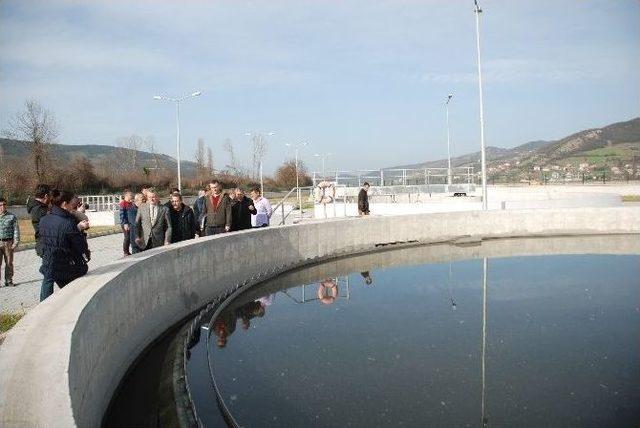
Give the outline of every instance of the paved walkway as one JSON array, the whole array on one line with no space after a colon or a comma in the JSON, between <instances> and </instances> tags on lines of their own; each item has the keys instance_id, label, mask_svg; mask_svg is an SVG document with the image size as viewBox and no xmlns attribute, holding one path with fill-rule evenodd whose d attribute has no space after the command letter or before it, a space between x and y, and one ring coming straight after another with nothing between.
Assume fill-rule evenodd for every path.
<instances>
[{"instance_id":1,"label":"paved walkway","mask_svg":"<svg viewBox=\"0 0 640 428\"><path fill-rule=\"evenodd\" d=\"M39 303L39 299L42 276L39 272L41 261L33 249L16 252L14 258L14 279L15 287L0 287L0 312L19 312L28 310ZM96 269L122 257L122 234L118 233L89 239L89 247L93 257L89 263L89 270ZM287 219L287 225L298 220L298 213L290 213ZM280 224L280 213L274 213L272 224ZM305 210L304 218L312 218L313 210ZM2 283L4 283L4 278L2 273ZM54 290L58 290L57 285Z\"/></svg>"},{"instance_id":2,"label":"paved walkway","mask_svg":"<svg viewBox=\"0 0 640 428\"><path fill-rule=\"evenodd\" d=\"M19 312L35 306L39 301L40 289L42 277L39 271L41 260L36 254L34 249L14 253L14 279L15 287L0 287L0 312ZM89 263L89 270L95 269L122 257L122 234L113 234L89 239L89 245L93 257Z\"/></svg>"}]
</instances>

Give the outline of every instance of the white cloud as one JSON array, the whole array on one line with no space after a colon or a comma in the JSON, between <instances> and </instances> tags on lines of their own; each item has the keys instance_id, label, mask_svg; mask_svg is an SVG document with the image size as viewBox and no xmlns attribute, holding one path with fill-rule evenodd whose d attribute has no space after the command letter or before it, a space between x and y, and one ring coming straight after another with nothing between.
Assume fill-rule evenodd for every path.
<instances>
[{"instance_id":1,"label":"white cloud","mask_svg":"<svg viewBox=\"0 0 640 428\"><path fill-rule=\"evenodd\" d=\"M95 69L106 71L113 69L135 69L141 71L145 71L162 69L172 62L164 56L142 48L111 45L101 42L79 39L72 40L63 38L57 39L53 36L47 40L31 39L24 39L10 45L0 46L0 52L3 64L12 64L23 67L30 67L50 69L76 69L80 70Z\"/></svg>"},{"instance_id":2,"label":"white cloud","mask_svg":"<svg viewBox=\"0 0 640 428\"><path fill-rule=\"evenodd\" d=\"M527 82L550 83L573 83L606 78L611 78L611 74L594 63L586 63L582 61L569 63L557 61L533 59L505 58L485 61L482 65L483 82L490 83L514 83ZM477 67L467 73L456 72L452 73L436 72L425 72L421 77L422 81L437 83L470 83L477 82Z\"/></svg>"}]
</instances>

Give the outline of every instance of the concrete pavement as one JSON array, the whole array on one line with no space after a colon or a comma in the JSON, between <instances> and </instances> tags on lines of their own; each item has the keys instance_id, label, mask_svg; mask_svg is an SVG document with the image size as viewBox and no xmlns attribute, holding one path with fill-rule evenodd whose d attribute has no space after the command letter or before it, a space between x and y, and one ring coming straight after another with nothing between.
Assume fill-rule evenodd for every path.
<instances>
[{"instance_id":1,"label":"concrete pavement","mask_svg":"<svg viewBox=\"0 0 640 428\"><path fill-rule=\"evenodd\" d=\"M0 287L0 312L17 312L24 311L38 304L42 276L39 271L41 260L36 254L34 249L16 252L14 258L14 279L15 287ZM89 239L89 246L93 257L89 263L89 271L105 265L122 257L122 234L118 233ZM54 290L58 291L57 285Z\"/></svg>"}]
</instances>

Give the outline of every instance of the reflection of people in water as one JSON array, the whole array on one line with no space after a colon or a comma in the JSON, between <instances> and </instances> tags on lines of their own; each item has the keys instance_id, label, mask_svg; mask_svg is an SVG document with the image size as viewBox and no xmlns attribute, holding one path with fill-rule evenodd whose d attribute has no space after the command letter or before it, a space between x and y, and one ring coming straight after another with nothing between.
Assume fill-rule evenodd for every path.
<instances>
[{"instance_id":1,"label":"reflection of people in water","mask_svg":"<svg viewBox=\"0 0 640 428\"><path fill-rule=\"evenodd\" d=\"M242 328L246 331L250 326L250 322L252 318L259 317L263 317L265 313L265 307L258 301L254 301L246 304L238 309L236 313L238 318L242 319Z\"/></svg>"},{"instance_id":2,"label":"reflection of people in water","mask_svg":"<svg viewBox=\"0 0 640 428\"><path fill-rule=\"evenodd\" d=\"M235 331L237 319L235 312L225 309L216 319L214 322L213 327L214 334L217 336L217 346L220 348L226 347L227 339Z\"/></svg>"},{"instance_id":3,"label":"reflection of people in water","mask_svg":"<svg viewBox=\"0 0 640 428\"><path fill-rule=\"evenodd\" d=\"M334 303L338 296L338 289L337 285L334 280L330 278L327 278L321 282L317 292L317 295L320 302L327 305Z\"/></svg>"},{"instance_id":4,"label":"reflection of people in water","mask_svg":"<svg viewBox=\"0 0 640 428\"><path fill-rule=\"evenodd\" d=\"M213 323L213 331L217 338L216 344L220 348L224 348L227 343L228 337L232 335L235 331L238 319L242 320L242 329L248 330L252 319L258 317L263 317L266 311L266 307L272 304L275 295L272 294L251 302L247 303L236 309L229 307L225 308Z\"/></svg>"},{"instance_id":5,"label":"reflection of people in water","mask_svg":"<svg viewBox=\"0 0 640 428\"><path fill-rule=\"evenodd\" d=\"M362 276L366 285L371 285L373 282L373 280L368 270L367 271L361 272L361 276Z\"/></svg>"}]
</instances>

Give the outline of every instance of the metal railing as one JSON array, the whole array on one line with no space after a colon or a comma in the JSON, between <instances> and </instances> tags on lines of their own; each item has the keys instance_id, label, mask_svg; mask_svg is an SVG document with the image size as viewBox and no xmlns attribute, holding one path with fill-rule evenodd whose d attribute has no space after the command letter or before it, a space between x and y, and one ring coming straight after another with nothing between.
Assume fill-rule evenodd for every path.
<instances>
[{"instance_id":1,"label":"metal railing","mask_svg":"<svg viewBox=\"0 0 640 428\"><path fill-rule=\"evenodd\" d=\"M337 184L342 184L353 187L360 187L365 181L374 186L405 185L432 184L447 184L448 178L448 168L432 167L430 168L412 168L390 169L362 170L336 170L323 176L323 174L318 172L312 172L312 178L314 186L319 182L327 179L333 181ZM474 167L453 167L451 170L452 181L449 185L462 184L474 184L475 178Z\"/></svg>"},{"instance_id":2,"label":"metal railing","mask_svg":"<svg viewBox=\"0 0 640 428\"><path fill-rule=\"evenodd\" d=\"M294 187L289 191L273 209L273 213L276 213L278 209L280 209L282 218L278 225L282 225L286 224L286 220L289 215L295 210L295 204L289 212L285 212L285 202L289 199L291 195L295 192L296 203L300 204L296 201L301 201L302 197L298 195L299 192L308 191L313 195L313 187ZM302 206L298 206L301 219L303 212Z\"/></svg>"},{"instance_id":3,"label":"metal railing","mask_svg":"<svg viewBox=\"0 0 640 428\"><path fill-rule=\"evenodd\" d=\"M121 195L82 195L78 197L85 203L89 205L89 209L95 211L117 211L119 208L119 204L124 196Z\"/></svg>"}]
</instances>

